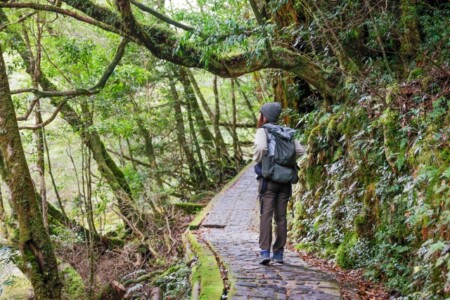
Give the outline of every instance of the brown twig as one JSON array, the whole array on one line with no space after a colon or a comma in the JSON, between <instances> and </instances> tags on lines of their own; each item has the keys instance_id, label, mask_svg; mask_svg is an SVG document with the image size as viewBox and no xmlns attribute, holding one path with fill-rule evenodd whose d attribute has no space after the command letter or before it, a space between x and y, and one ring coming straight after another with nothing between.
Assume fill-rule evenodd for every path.
<instances>
[{"instance_id":1,"label":"brown twig","mask_svg":"<svg viewBox=\"0 0 450 300\"><path fill-rule=\"evenodd\" d=\"M31 113L33 109L36 104L40 99L40 97L36 97L30 104L30 105L27 110L25 114L22 116L17 117L17 121L23 121L27 120Z\"/></svg>"},{"instance_id":2,"label":"brown twig","mask_svg":"<svg viewBox=\"0 0 450 300\"><path fill-rule=\"evenodd\" d=\"M75 97L69 97L64 100L60 102L58 106L55 110L50 118L43 122L39 124L32 126L19 126L19 129L22 130L26 129L29 130L36 130L44 127L52 122L56 117L59 112L68 101Z\"/></svg>"},{"instance_id":3,"label":"brown twig","mask_svg":"<svg viewBox=\"0 0 450 300\"><path fill-rule=\"evenodd\" d=\"M38 12L34 12L30 13L18 19L17 21L6 24L1 25L0 27L0 31L1 31L8 26L19 23L23 22L23 21L32 16L36 14Z\"/></svg>"}]
</instances>

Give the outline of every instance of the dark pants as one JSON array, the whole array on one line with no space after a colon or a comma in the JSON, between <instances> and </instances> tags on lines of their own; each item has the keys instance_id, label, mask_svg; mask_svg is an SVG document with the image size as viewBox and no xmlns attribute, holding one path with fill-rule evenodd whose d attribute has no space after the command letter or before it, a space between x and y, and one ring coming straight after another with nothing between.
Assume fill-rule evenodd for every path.
<instances>
[{"instance_id":1,"label":"dark pants","mask_svg":"<svg viewBox=\"0 0 450 300\"><path fill-rule=\"evenodd\" d=\"M287 204L291 195L291 183L285 184L269 181L264 185L262 180L259 180L260 200L260 231L259 242L261 250L270 250L272 243L272 219L275 219L275 241L272 248L274 253L280 250L283 250L287 239L287 222L286 218L287 210ZM260 191L263 187L264 191Z\"/></svg>"}]
</instances>

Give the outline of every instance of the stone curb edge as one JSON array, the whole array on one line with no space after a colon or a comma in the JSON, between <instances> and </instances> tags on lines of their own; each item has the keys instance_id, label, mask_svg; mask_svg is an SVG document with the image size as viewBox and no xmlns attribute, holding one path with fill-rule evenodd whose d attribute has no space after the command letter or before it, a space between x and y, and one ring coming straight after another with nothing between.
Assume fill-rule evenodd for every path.
<instances>
[{"instance_id":1,"label":"stone curb edge","mask_svg":"<svg viewBox=\"0 0 450 300\"><path fill-rule=\"evenodd\" d=\"M221 299L224 292L224 285L219 268L215 256L208 248L208 247L201 242L197 240L196 236L191 232L187 231L183 237L183 242L185 246L187 259L196 263L192 266L191 277L191 284L192 288L191 299L196 300L201 299L205 300L216 299Z\"/></svg>"},{"instance_id":2,"label":"stone curb edge","mask_svg":"<svg viewBox=\"0 0 450 300\"><path fill-rule=\"evenodd\" d=\"M211 199L207 206L202 209L197 215L195 219L190 223L187 230L183 235L183 242L186 254L187 261L197 260L192 270L191 281L192 291L191 300L203 299L207 300L214 299L221 299L224 292L224 284L218 263L214 254L208 247L198 240L194 232L199 229L203 220L211 210L222 194L235 184L242 174L255 164L252 162L246 166L232 179L222 188L218 194ZM230 291L234 290L233 280L229 277L230 283Z\"/></svg>"}]
</instances>

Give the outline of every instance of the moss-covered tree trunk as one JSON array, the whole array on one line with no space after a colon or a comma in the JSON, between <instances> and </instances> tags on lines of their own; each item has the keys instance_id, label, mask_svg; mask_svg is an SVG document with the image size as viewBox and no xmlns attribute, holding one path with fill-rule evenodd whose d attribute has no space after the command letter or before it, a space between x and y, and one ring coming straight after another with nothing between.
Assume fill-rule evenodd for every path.
<instances>
[{"instance_id":1,"label":"moss-covered tree trunk","mask_svg":"<svg viewBox=\"0 0 450 300\"><path fill-rule=\"evenodd\" d=\"M34 187L25 157L22 145L13 103L11 97L5 65L2 54L2 49L0 48L0 149L5 164L7 184L11 191L12 202L19 222L19 246L23 260L22 269L31 281L37 299L61 299L61 283L58 274L57 263L50 239L45 229Z\"/></svg>"},{"instance_id":2,"label":"moss-covered tree trunk","mask_svg":"<svg viewBox=\"0 0 450 300\"><path fill-rule=\"evenodd\" d=\"M401 18L400 16L401 36L401 53L405 59L409 59L417 54L417 47L420 42L420 37L418 21L418 15L416 11L417 1L415 0L401 0L400 2Z\"/></svg>"},{"instance_id":3,"label":"moss-covered tree trunk","mask_svg":"<svg viewBox=\"0 0 450 300\"><path fill-rule=\"evenodd\" d=\"M189 76L189 79L195 92L200 100L204 109L206 112L209 118L211 123L214 123L215 118L215 114L213 113L209 107L203 94L202 93L194 76L190 70L186 68L186 71ZM213 132L215 133L215 140L216 148L220 147L220 150L223 156L228 159L229 157L228 150L221 133L220 131L221 130Z\"/></svg>"},{"instance_id":4,"label":"moss-covered tree trunk","mask_svg":"<svg viewBox=\"0 0 450 300\"><path fill-rule=\"evenodd\" d=\"M203 188L207 186L207 182L206 169L201 149L199 140L195 128L191 102L189 99L189 95L185 93L185 97L186 103L185 108L186 108L189 132L193 146L193 150L197 157L198 161L198 166L201 171L200 175L205 178L200 181L198 187ZM186 88L185 91L186 93Z\"/></svg>"},{"instance_id":5,"label":"moss-covered tree trunk","mask_svg":"<svg viewBox=\"0 0 450 300\"><path fill-rule=\"evenodd\" d=\"M202 138L204 146L203 149L207 156L209 161L213 161L215 158L212 152L214 149L214 137L209 129L202 112L198 103L193 89L188 74L184 68L180 68L178 73L181 84L182 83L185 95L186 101L195 120L197 125L198 130Z\"/></svg>"},{"instance_id":6,"label":"moss-covered tree trunk","mask_svg":"<svg viewBox=\"0 0 450 300\"><path fill-rule=\"evenodd\" d=\"M0 183L0 230L2 234L5 238L8 238L8 232L6 224L6 215L3 200L3 198L1 186L1 181Z\"/></svg>"},{"instance_id":7,"label":"moss-covered tree trunk","mask_svg":"<svg viewBox=\"0 0 450 300\"><path fill-rule=\"evenodd\" d=\"M232 79L230 80L231 84L231 88L232 108L232 128L233 148L235 164L236 169L237 167L240 163L242 160L242 154L240 149L236 126L237 122L237 113L236 100L235 87L234 80Z\"/></svg>"},{"instance_id":8,"label":"moss-covered tree trunk","mask_svg":"<svg viewBox=\"0 0 450 300\"><path fill-rule=\"evenodd\" d=\"M133 107L134 116L138 129L139 133L144 140L145 151L149 164L151 167L151 174L157 183L158 187L163 188L163 183L160 172L158 170L158 165L153 144L153 139L150 130L146 128L144 120L140 116L141 110L135 100L131 99Z\"/></svg>"},{"instance_id":9,"label":"moss-covered tree trunk","mask_svg":"<svg viewBox=\"0 0 450 300\"><path fill-rule=\"evenodd\" d=\"M201 186L202 181L206 180L206 176L201 170L198 165L193 153L189 147L186 138L185 128L182 113L180 102L178 94L176 90L175 84L172 79L169 83L173 101L174 112L176 124L176 128L177 140L180 147L184 152L191 177L191 183L195 186Z\"/></svg>"},{"instance_id":10,"label":"moss-covered tree trunk","mask_svg":"<svg viewBox=\"0 0 450 300\"><path fill-rule=\"evenodd\" d=\"M215 103L215 109L213 121L215 135L216 141L216 153L220 158L222 154L221 149L219 145L219 141L220 129L219 125L220 119L220 112L219 97L217 83L217 76L214 76L213 84L213 88ZM219 165L219 182L221 182L223 176L222 165Z\"/></svg>"},{"instance_id":11,"label":"moss-covered tree trunk","mask_svg":"<svg viewBox=\"0 0 450 300\"><path fill-rule=\"evenodd\" d=\"M34 131L35 145L36 152L37 156L36 167L38 174L39 181L38 179L39 192L41 199L41 208L44 222L44 226L48 229L48 219L47 215L48 211L47 200L47 195L45 177L44 147L44 131L42 127ZM41 106L38 100L35 107L35 121L36 125L40 125L43 121L41 113Z\"/></svg>"}]
</instances>

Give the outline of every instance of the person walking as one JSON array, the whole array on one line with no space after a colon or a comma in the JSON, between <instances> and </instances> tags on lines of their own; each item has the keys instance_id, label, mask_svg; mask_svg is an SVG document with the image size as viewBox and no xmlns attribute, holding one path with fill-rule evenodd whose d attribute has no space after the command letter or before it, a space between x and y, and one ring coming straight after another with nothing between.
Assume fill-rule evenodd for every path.
<instances>
[{"instance_id":1,"label":"person walking","mask_svg":"<svg viewBox=\"0 0 450 300\"><path fill-rule=\"evenodd\" d=\"M293 138L294 130L290 128L276 125L281 113L281 103L271 102L263 105L260 110L254 144L254 152L253 161L256 162L255 170L259 184L260 218L259 238L260 254L260 264L266 265L272 260L278 263L283 263L284 248L287 238L287 204L292 194L292 183L298 181L295 159L301 156L305 151L302 145ZM275 135L280 134L288 137L288 142L294 144L290 147L295 149L295 158L291 160L294 166L288 167L287 172L291 172L289 176L274 176L273 171L271 175L268 175L267 169L274 169L270 164L274 161L267 157L274 154L268 152L274 152ZM275 222L275 241L272 245L272 218ZM274 256L270 257L271 246ZM280 168L275 168L275 174Z\"/></svg>"}]
</instances>

